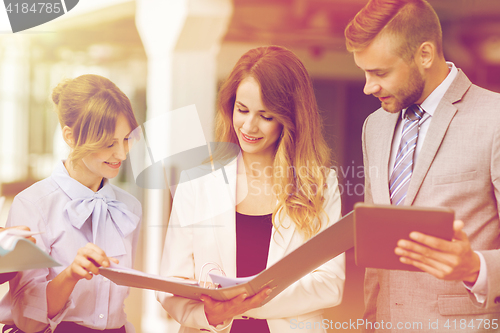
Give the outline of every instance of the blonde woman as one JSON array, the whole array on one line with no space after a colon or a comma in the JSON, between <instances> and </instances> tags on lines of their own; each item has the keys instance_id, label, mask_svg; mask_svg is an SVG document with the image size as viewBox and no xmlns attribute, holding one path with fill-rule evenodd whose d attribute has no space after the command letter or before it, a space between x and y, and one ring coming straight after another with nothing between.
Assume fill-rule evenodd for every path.
<instances>
[{"instance_id":1,"label":"blonde woman","mask_svg":"<svg viewBox=\"0 0 500 333\"><path fill-rule=\"evenodd\" d=\"M141 214L141 204L131 195L109 183L108 179L117 176L121 163L125 160L131 131L138 126L129 99L108 79L95 75L84 75L71 80L63 81L54 89L52 97L57 109L64 139L71 149L68 159L59 163L51 176L35 184L16 196L10 210L7 226L26 224L31 230L43 232L35 236L37 245L48 253L63 266L20 272L10 283L10 292L3 301L4 305L11 304L12 319L19 331L32 332L42 331L49 328L54 332L134 332L132 325L126 321L124 310L124 300L128 294L128 288L117 285L98 275L100 266L109 266L112 261L131 268L138 237Z\"/></svg>"},{"instance_id":2,"label":"blonde woman","mask_svg":"<svg viewBox=\"0 0 500 333\"><path fill-rule=\"evenodd\" d=\"M337 221L341 215L341 206L336 173L329 168L330 152L321 134L320 119L310 79L301 61L290 51L282 47L271 46L252 49L240 58L219 93L216 134L218 141L238 144L242 152L233 163L209 175L188 181L189 172L183 173L184 181L178 188L174 200L174 206L166 237L161 269L161 275L198 279L203 265L208 262L219 265L228 277L241 277L254 275L276 262L319 232ZM345 257L340 255L299 280L263 306L258 307L271 291L267 288L250 298L245 293L225 302L218 302L204 295L197 301L158 292L157 297L167 312L181 324L181 332L197 332L201 330L216 332L294 332L298 327L303 332L323 332L322 315L323 309L337 305L341 302L345 276ZM226 186L228 191L220 190L215 196L213 190ZM223 193L237 193L235 200ZM226 203L228 210L218 209Z\"/></svg>"}]
</instances>

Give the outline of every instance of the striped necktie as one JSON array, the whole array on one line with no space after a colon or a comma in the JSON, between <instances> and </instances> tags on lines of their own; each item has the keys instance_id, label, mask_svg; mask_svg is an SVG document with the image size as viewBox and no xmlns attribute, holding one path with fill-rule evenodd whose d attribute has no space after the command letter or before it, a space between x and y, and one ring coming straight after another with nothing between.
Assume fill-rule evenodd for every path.
<instances>
[{"instance_id":1,"label":"striped necktie","mask_svg":"<svg viewBox=\"0 0 500 333\"><path fill-rule=\"evenodd\" d=\"M402 205L406 197L413 169L414 159L420 124L430 115L426 113L418 105L414 104L408 108L405 114L405 119L400 143L395 161L394 167L391 175L389 185L391 201L392 205Z\"/></svg>"}]
</instances>

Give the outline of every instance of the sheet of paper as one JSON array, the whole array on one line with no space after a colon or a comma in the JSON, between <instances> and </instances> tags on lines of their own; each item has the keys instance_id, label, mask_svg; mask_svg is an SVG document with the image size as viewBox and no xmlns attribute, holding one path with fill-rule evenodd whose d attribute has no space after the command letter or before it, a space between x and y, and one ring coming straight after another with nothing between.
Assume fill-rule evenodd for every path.
<instances>
[{"instance_id":1,"label":"sheet of paper","mask_svg":"<svg viewBox=\"0 0 500 333\"><path fill-rule=\"evenodd\" d=\"M209 273L209 275L213 283L220 285L220 287L229 287L241 284L251 281L254 277L255 279L256 275L248 277L232 278L213 273Z\"/></svg>"},{"instance_id":2,"label":"sheet of paper","mask_svg":"<svg viewBox=\"0 0 500 333\"><path fill-rule=\"evenodd\" d=\"M36 269L50 267L60 266L60 264L30 241L24 238L17 237L13 245L13 250L5 250L0 247L0 273L3 273L21 271L31 269Z\"/></svg>"}]
</instances>

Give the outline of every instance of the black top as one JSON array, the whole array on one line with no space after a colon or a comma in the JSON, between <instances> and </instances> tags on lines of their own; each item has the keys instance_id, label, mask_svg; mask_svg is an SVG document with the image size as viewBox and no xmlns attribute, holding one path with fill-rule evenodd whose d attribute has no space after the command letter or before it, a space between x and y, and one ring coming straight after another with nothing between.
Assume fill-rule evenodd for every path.
<instances>
[{"instance_id":1,"label":"black top","mask_svg":"<svg viewBox=\"0 0 500 333\"><path fill-rule=\"evenodd\" d=\"M254 275L259 273L266 268L268 253L272 230L272 214L254 216L241 214L236 211L236 247L237 255L236 259L237 267L237 277L245 277ZM234 320L230 333L256 333L254 332L264 333L269 332L267 321L262 319L244 319L240 320Z\"/></svg>"}]
</instances>

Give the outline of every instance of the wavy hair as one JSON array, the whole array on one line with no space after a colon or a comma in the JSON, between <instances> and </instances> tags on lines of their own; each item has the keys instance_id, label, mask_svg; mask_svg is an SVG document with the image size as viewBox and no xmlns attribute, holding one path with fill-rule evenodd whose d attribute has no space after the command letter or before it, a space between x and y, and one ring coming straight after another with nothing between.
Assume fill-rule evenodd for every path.
<instances>
[{"instance_id":1,"label":"wavy hair","mask_svg":"<svg viewBox=\"0 0 500 333\"><path fill-rule=\"evenodd\" d=\"M75 167L81 159L92 153L109 146L113 141L117 119L120 114L124 115L132 129L136 128L138 124L134 115L130 101L124 93L111 81L101 76L88 74L80 76L74 79L66 79L59 83L53 90L52 99L56 107L59 120L61 127L67 126L72 129L73 137L73 147L68 159Z\"/></svg>"},{"instance_id":2,"label":"wavy hair","mask_svg":"<svg viewBox=\"0 0 500 333\"><path fill-rule=\"evenodd\" d=\"M246 77L253 77L260 85L262 101L268 111L283 127L282 135L276 146L273 170L273 187L279 203L273 213L273 225L278 229L276 214L282 222L283 213L288 215L302 234L307 239L319 232L321 228L324 199L323 195L329 170L330 151L323 137L320 118L311 80L303 64L294 53L284 47L276 46L267 46L253 49L244 54L238 61L227 79L220 88L217 104L216 129L216 140L220 142L228 142L239 144L232 120L237 88Z\"/></svg>"}]
</instances>

